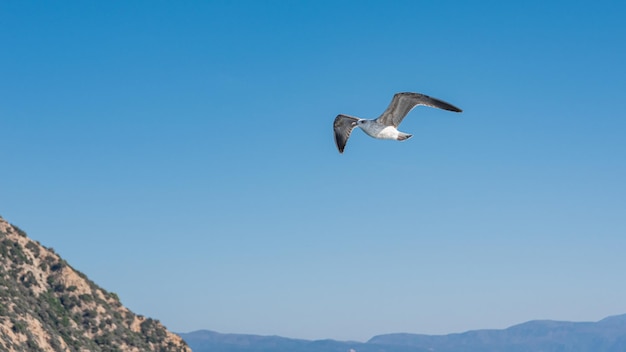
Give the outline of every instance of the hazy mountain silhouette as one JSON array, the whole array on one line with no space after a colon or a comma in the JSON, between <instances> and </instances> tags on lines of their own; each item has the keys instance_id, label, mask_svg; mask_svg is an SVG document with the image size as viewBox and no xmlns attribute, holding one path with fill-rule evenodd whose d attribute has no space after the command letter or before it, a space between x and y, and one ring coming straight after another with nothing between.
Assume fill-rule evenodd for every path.
<instances>
[{"instance_id":1,"label":"hazy mountain silhouette","mask_svg":"<svg viewBox=\"0 0 626 352\"><path fill-rule=\"evenodd\" d=\"M348 352L352 350L359 352L380 352L384 351L405 352L426 352L426 350L409 346L390 346L391 349L381 349L380 345L356 342L329 340L314 340L294 339L277 336L266 336L239 334L223 334L207 330L202 330L189 333L178 333L187 342L194 352L204 352L208 351L217 352L328 352Z\"/></svg>"},{"instance_id":2,"label":"hazy mountain silhouette","mask_svg":"<svg viewBox=\"0 0 626 352\"><path fill-rule=\"evenodd\" d=\"M573 322L542 320L531 321L500 330L478 330L446 335L428 335L401 333L375 336L365 343L328 340L313 341L272 336L264 336L237 334L223 334L205 330L179 334L195 352L288 352L347 352L351 350L359 352L533 352L626 352L626 314L606 318L597 322Z\"/></svg>"}]
</instances>

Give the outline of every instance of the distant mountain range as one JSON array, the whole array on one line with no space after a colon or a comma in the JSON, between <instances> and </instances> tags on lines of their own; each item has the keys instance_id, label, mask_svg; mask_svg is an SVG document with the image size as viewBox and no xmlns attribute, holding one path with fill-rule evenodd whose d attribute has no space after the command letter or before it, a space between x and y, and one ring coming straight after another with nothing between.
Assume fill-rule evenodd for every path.
<instances>
[{"instance_id":1,"label":"distant mountain range","mask_svg":"<svg viewBox=\"0 0 626 352\"><path fill-rule=\"evenodd\" d=\"M235 334L223 334L206 330L178 334L187 342L194 352L367 352L622 352L626 351L626 314L606 318L597 322L571 322L544 320L531 321L500 330L478 330L446 335L429 335L400 333L375 336L365 343L328 340L312 340L293 339L276 336L266 336Z\"/></svg>"}]
</instances>

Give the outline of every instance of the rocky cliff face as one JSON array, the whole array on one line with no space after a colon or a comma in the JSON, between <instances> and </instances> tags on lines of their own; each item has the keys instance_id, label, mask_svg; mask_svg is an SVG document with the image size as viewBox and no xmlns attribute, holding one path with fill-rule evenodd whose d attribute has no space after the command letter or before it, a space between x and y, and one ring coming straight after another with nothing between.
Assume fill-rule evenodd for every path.
<instances>
[{"instance_id":1,"label":"rocky cliff face","mask_svg":"<svg viewBox=\"0 0 626 352\"><path fill-rule=\"evenodd\" d=\"M140 351L169 351L186 352L191 350L180 337L168 331L159 321L134 314L121 304L116 294L107 292L92 282L83 274L75 270L52 250L28 238L22 230L8 223L0 217L0 350L5 351Z\"/></svg>"}]
</instances>

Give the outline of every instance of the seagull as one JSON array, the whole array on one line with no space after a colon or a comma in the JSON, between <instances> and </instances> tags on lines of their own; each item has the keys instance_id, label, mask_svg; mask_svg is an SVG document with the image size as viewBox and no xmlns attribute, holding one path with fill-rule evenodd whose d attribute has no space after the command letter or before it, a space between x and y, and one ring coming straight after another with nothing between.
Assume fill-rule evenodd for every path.
<instances>
[{"instance_id":1,"label":"seagull","mask_svg":"<svg viewBox=\"0 0 626 352\"><path fill-rule=\"evenodd\" d=\"M402 141L409 139L413 135L398 131L397 128L407 114L416 106L421 105L442 109L455 112L462 112L462 110L450 104L432 97L418 93L404 92L395 94L390 104L387 108L378 118L371 120L340 114L334 119L334 131L336 144L340 154L343 153L345 146L352 131L355 127L359 127L368 135L377 139L386 139Z\"/></svg>"}]
</instances>

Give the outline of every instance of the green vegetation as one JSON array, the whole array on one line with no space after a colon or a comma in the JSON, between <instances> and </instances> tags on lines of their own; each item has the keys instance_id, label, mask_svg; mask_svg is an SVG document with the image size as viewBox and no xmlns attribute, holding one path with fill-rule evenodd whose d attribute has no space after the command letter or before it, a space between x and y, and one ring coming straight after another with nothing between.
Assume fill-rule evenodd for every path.
<instances>
[{"instance_id":1,"label":"green vegetation","mask_svg":"<svg viewBox=\"0 0 626 352\"><path fill-rule=\"evenodd\" d=\"M50 270L54 271L58 271L62 269L67 266L67 264L64 260L60 260L55 262L50 266Z\"/></svg>"},{"instance_id":2,"label":"green vegetation","mask_svg":"<svg viewBox=\"0 0 626 352\"><path fill-rule=\"evenodd\" d=\"M36 258L38 258L40 255L40 246L38 245L34 242L28 242L25 247L31 251L35 257Z\"/></svg>"},{"instance_id":3,"label":"green vegetation","mask_svg":"<svg viewBox=\"0 0 626 352\"><path fill-rule=\"evenodd\" d=\"M28 288L29 288L34 285L38 287L38 283L32 271L28 271L28 272L20 277L20 281Z\"/></svg>"},{"instance_id":4,"label":"green vegetation","mask_svg":"<svg viewBox=\"0 0 626 352\"><path fill-rule=\"evenodd\" d=\"M0 244L0 256L8 259L13 266L27 264L32 264L32 261L25 254L21 245L17 242L12 241L6 237Z\"/></svg>"},{"instance_id":5,"label":"green vegetation","mask_svg":"<svg viewBox=\"0 0 626 352\"><path fill-rule=\"evenodd\" d=\"M24 333L27 331L26 324L24 321L11 321L13 322L13 326L12 328L13 332L18 333Z\"/></svg>"},{"instance_id":6,"label":"green vegetation","mask_svg":"<svg viewBox=\"0 0 626 352\"><path fill-rule=\"evenodd\" d=\"M15 225L11 225L13 229L17 232L19 236L23 237L27 237L27 236L26 232L25 232L17 226Z\"/></svg>"}]
</instances>

